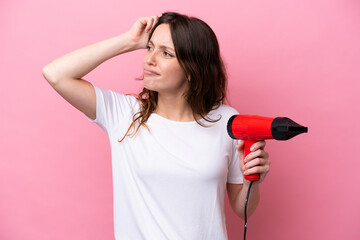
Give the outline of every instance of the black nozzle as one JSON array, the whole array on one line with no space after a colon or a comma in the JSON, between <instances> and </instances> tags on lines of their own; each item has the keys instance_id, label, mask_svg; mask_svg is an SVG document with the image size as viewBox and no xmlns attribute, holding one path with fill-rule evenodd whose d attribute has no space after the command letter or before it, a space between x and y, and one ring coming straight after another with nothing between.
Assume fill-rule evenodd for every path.
<instances>
[{"instance_id":1,"label":"black nozzle","mask_svg":"<svg viewBox=\"0 0 360 240\"><path fill-rule=\"evenodd\" d=\"M300 125L295 122L292 120L286 117L278 117L273 120L271 127L271 132L274 139L279 140L286 140L290 139L299 134L308 132L308 128Z\"/></svg>"},{"instance_id":2,"label":"black nozzle","mask_svg":"<svg viewBox=\"0 0 360 240\"><path fill-rule=\"evenodd\" d=\"M227 126L227 130L229 135L232 139L236 139L236 138L233 133L232 130L232 125L233 121L237 115L233 115L228 121Z\"/></svg>"}]
</instances>

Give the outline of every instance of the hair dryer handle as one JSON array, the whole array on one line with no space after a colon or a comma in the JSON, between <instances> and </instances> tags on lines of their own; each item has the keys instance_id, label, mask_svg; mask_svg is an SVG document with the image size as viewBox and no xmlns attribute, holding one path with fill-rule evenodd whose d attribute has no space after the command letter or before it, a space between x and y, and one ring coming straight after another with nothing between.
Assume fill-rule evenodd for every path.
<instances>
[{"instance_id":1,"label":"hair dryer handle","mask_svg":"<svg viewBox=\"0 0 360 240\"><path fill-rule=\"evenodd\" d=\"M244 142L244 158L251 152L250 149L251 146L256 142L258 141L255 140L243 140ZM260 179L260 175L258 174L253 174L251 175L244 175L244 178L247 180L252 181L256 181ZM244 164L246 164L245 161Z\"/></svg>"}]
</instances>

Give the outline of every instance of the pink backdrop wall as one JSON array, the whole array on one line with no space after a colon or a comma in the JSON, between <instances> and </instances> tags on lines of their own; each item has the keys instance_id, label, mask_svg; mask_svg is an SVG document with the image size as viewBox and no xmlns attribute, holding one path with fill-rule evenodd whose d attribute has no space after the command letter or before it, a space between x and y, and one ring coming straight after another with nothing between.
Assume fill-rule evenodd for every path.
<instances>
[{"instance_id":1,"label":"pink backdrop wall","mask_svg":"<svg viewBox=\"0 0 360 240\"><path fill-rule=\"evenodd\" d=\"M260 205L249 221L248 239L360 239L359 223L360 219L359 156L360 115L359 111L360 49L360 2L353 0L251 1L235 0L222 2L205 0L198 1L186 0L180 1L159 0L149 1L82 1L63 0L59 1L24 0L20 1L1 0L0 5L0 113L0 239L8 240L113 239L112 188L110 149L106 134L97 126L86 119L84 115L61 98L42 77L41 68L52 60L72 50L116 35L128 30L138 16L158 15L167 10L177 11L202 18L210 25L217 34L229 75L229 97L233 106L243 114L252 114L272 117L287 116L308 127L310 132L285 142L267 141L267 150L272 161L271 170L261 188L262 196ZM139 91L142 83L132 80L141 73L142 50L111 59L84 78L99 86L126 93ZM243 222L234 215L226 199L226 209L229 239L242 239Z\"/></svg>"}]
</instances>

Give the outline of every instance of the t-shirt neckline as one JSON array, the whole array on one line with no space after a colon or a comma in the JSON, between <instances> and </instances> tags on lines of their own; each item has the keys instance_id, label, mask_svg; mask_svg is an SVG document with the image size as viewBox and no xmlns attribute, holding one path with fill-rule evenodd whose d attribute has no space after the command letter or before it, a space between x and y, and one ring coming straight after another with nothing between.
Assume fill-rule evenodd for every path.
<instances>
[{"instance_id":1,"label":"t-shirt neckline","mask_svg":"<svg viewBox=\"0 0 360 240\"><path fill-rule=\"evenodd\" d=\"M184 125L193 124L197 124L197 122L195 121L179 121L171 120L162 116L158 114L153 112L154 113L150 114L158 118L168 122L170 123Z\"/></svg>"}]
</instances>

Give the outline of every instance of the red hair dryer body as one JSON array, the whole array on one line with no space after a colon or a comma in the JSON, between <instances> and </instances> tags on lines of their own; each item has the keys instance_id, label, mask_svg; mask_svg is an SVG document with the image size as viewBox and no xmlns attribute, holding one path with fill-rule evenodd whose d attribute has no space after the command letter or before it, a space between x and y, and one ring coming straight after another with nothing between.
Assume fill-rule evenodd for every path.
<instances>
[{"instance_id":1,"label":"red hair dryer body","mask_svg":"<svg viewBox=\"0 0 360 240\"><path fill-rule=\"evenodd\" d=\"M290 119L285 117L281 117L273 118L251 115L234 115L228 120L227 129L228 133L231 138L236 139L240 139L244 141L244 158L251 152L250 147L256 142L260 140L270 139L281 140L287 140L299 134L304 133L308 131L307 127L302 126L298 124ZM254 181L259 180L260 177L259 174L255 174L251 175L245 175L244 178L250 181Z\"/></svg>"}]
</instances>

